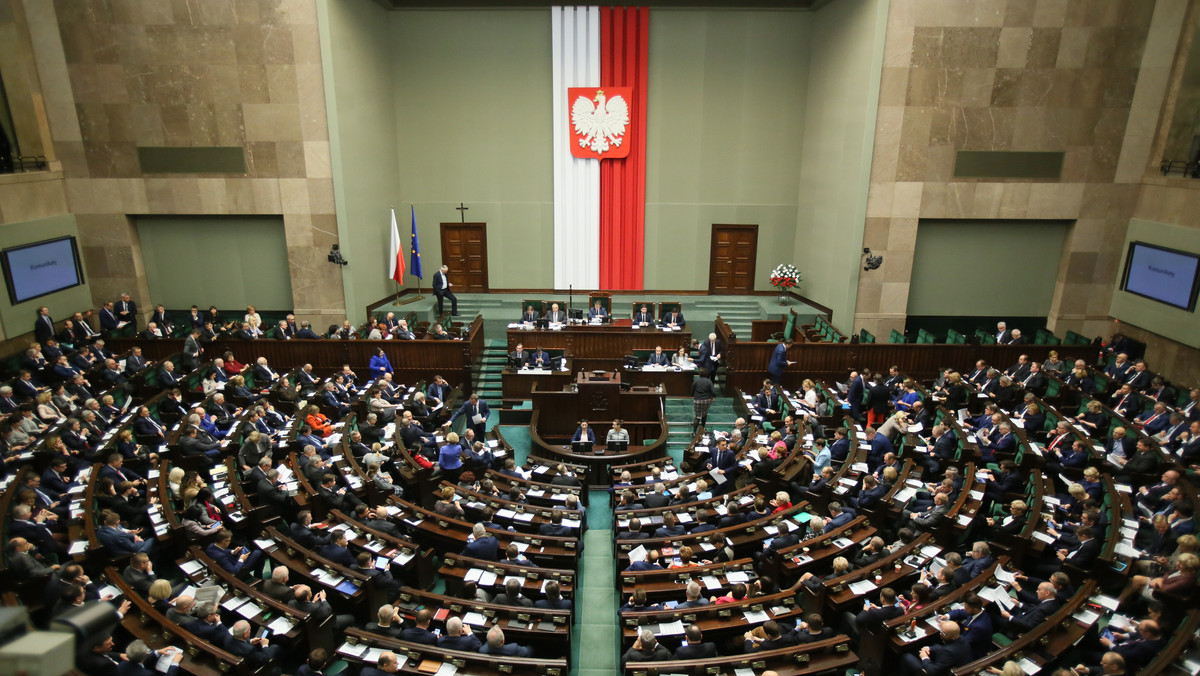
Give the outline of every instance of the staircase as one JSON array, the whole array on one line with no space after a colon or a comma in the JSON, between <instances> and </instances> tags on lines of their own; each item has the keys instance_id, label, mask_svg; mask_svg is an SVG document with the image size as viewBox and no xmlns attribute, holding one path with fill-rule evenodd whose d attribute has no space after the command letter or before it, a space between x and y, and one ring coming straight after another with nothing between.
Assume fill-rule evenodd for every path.
<instances>
[{"instance_id":1,"label":"staircase","mask_svg":"<svg viewBox=\"0 0 1200 676\"><path fill-rule=\"evenodd\" d=\"M502 386L501 375L507 360L507 349L504 341L490 339L484 341L484 348L478 363L473 366L473 391L488 402L493 408L497 407L502 397Z\"/></svg>"},{"instance_id":2,"label":"staircase","mask_svg":"<svg viewBox=\"0 0 1200 676\"><path fill-rule=\"evenodd\" d=\"M693 400L689 397L668 397L665 408L668 427L667 452L677 465L682 464L683 454L690 444L694 435L692 427L694 416ZM709 409L707 428L730 429L736 417L733 410L732 399L725 397L718 397Z\"/></svg>"}]
</instances>

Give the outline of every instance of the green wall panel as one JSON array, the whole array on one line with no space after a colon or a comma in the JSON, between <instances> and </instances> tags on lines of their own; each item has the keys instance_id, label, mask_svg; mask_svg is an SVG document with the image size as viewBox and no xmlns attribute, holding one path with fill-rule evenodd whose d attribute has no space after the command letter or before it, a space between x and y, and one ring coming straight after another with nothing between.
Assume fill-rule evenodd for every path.
<instances>
[{"instance_id":1,"label":"green wall panel","mask_svg":"<svg viewBox=\"0 0 1200 676\"><path fill-rule=\"evenodd\" d=\"M921 220L918 226L907 312L912 315L965 316L1036 316L1049 314L1065 238L1071 223L1063 221L983 221ZM893 254L885 257L883 266L888 266Z\"/></svg>"},{"instance_id":2,"label":"green wall panel","mask_svg":"<svg viewBox=\"0 0 1200 676\"><path fill-rule=\"evenodd\" d=\"M168 308L186 308L193 304L206 308L215 305L225 311L242 309L251 304L263 310L293 309L292 293L283 219L277 216L148 216L136 218L151 302L164 304Z\"/></svg>"}]
</instances>

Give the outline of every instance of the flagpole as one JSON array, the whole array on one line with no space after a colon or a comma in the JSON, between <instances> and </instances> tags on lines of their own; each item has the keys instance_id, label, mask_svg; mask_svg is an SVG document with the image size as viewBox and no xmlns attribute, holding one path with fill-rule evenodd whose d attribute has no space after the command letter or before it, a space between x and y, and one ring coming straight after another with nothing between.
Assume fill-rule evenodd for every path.
<instances>
[{"instance_id":1,"label":"flagpole","mask_svg":"<svg viewBox=\"0 0 1200 676\"><path fill-rule=\"evenodd\" d=\"M417 290L418 294L417 298L418 300L422 298L421 289L421 277L418 276L418 285ZM410 203L410 215L413 214L413 210L416 206L412 203ZM411 257L412 245L410 240L410 255ZM415 219L413 222L415 223Z\"/></svg>"}]
</instances>

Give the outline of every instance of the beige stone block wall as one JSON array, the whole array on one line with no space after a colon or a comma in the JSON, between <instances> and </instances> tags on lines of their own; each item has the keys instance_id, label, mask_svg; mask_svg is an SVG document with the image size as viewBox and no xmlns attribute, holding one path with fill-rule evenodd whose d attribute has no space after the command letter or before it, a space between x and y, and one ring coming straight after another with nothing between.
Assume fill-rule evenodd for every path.
<instances>
[{"instance_id":1,"label":"beige stone block wall","mask_svg":"<svg viewBox=\"0 0 1200 676\"><path fill-rule=\"evenodd\" d=\"M1141 140L1149 113L1139 108L1136 129L1127 129L1155 4L1128 0L1105 3L1083 3L1064 0L892 0L888 22L864 245L886 257L881 270L861 273L853 331L865 328L884 341L892 329L903 330L919 219L1062 219L1076 221L1065 243L1048 326L1060 333L1068 329L1100 332L1108 325L1107 306L1118 271L1108 244L1121 241L1139 195L1137 183L1116 184L1118 164L1128 135ZM953 169L957 150L1052 150L1066 153L1062 179L1055 181L953 179ZM1149 106L1154 88L1148 84L1138 100ZM1151 66L1161 69L1162 55L1156 51Z\"/></svg>"},{"instance_id":2,"label":"beige stone block wall","mask_svg":"<svg viewBox=\"0 0 1200 676\"><path fill-rule=\"evenodd\" d=\"M144 277L135 217L142 214L283 215L287 238L294 306L298 314L322 326L345 315L341 270L324 259L337 236L315 0L244 0L184 3L153 0L114 3L106 0L23 1L34 46L55 153L62 163L65 177L57 203L76 214L95 302L99 304L128 289L143 309L153 304ZM137 161L137 146L241 146L246 150L246 175L143 175ZM36 213L37 195L9 203L0 187L5 212Z\"/></svg>"}]
</instances>

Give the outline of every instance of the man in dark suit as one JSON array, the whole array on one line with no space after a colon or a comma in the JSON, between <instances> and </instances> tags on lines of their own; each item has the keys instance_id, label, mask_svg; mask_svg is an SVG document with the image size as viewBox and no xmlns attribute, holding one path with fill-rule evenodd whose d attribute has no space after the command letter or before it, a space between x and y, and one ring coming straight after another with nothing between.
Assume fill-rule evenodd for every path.
<instances>
[{"instance_id":1,"label":"man in dark suit","mask_svg":"<svg viewBox=\"0 0 1200 676\"><path fill-rule=\"evenodd\" d=\"M256 365L252 368L252 373L256 387L265 389L270 384L280 376L269 367L266 357L259 357L256 361Z\"/></svg>"},{"instance_id":2,"label":"man in dark suit","mask_svg":"<svg viewBox=\"0 0 1200 676\"><path fill-rule=\"evenodd\" d=\"M50 317L48 308L44 306L38 308L37 317L35 321L34 332L38 342L43 344L48 339L55 338L54 320Z\"/></svg>"},{"instance_id":3,"label":"man in dark suit","mask_svg":"<svg viewBox=\"0 0 1200 676\"><path fill-rule=\"evenodd\" d=\"M473 539L469 541L460 554L464 556L490 561L498 561L499 544L495 537L488 534L485 526L481 523L476 523L473 527L472 535Z\"/></svg>"},{"instance_id":4,"label":"man in dark suit","mask_svg":"<svg viewBox=\"0 0 1200 676\"><path fill-rule=\"evenodd\" d=\"M1015 637L1028 632L1044 622L1060 608L1061 602L1056 598L1057 594L1053 584L1049 582L1042 582L1037 587L1037 604L1021 604L1014 608L1012 612L1000 608L998 616L994 618L994 624L1010 636Z\"/></svg>"},{"instance_id":5,"label":"man in dark suit","mask_svg":"<svg viewBox=\"0 0 1200 676\"><path fill-rule=\"evenodd\" d=\"M654 323L654 318L653 313L650 312L647 305L641 305L639 311L635 313L632 320L632 323L637 326L646 326Z\"/></svg>"},{"instance_id":6,"label":"man in dark suit","mask_svg":"<svg viewBox=\"0 0 1200 676\"><path fill-rule=\"evenodd\" d=\"M300 329L295 333L295 338L300 339L319 340L320 336L312 331L310 323L306 321L300 322Z\"/></svg>"},{"instance_id":7,"label":"man in dark suit","mask_svg":"<svg viewBox=\"0 0 1200 676\"><path fill-rule=\"evenodd\" d=\"M119 322L127 322L136 329L137 325L137 304L131 300L130 294L124 293L119 301L115 302L115 313Z\"/></svg>"},{"instance_id":8,"label":"man in dark suit","mask_svg":"<svg viewBox=\"0 0 1200 676\"><path fill-rule=\"evenodd\" d=\"M534 351L529 353L526 362L530 367L539 368L549 368L552 363L551 357L548 352L544 350L540 346Z\"/></svg>"},{"instance_id":9,"label":"man in dark suit","mask_svg":"<svg viewBox=\"0 0 1200 676\"><path fill-rule=\"evenodd\" d=\"M1163 639L1159 625L1153 620L1144 620L1138 623L1136 633L1131 633L1126 640L1115 644L1111 639L1101 638L1100 642L1103 647L1116 653L1124 659L1126 667L1126 673L1138 673L1160 652L1163 646Z\"/></svg>"},{"instance_id":10,"label":"man in dark suit","mask_svg":"<svg viewBox=\"0 0 1200 676\"><path fill-rule=\"evenodd\" d=\"M851 372L846 395L846 400L850 407L850 416L855 421L861 420L862 408L865 389L865 383L863 377L857 372Z\"/></svg>"},{"instance_id":11,"label":"man in dark suit","mask_svg":"<svg viewBox=\"0 0 1200 676\"><path fill-rule=\"evenodd\" d=\"M567 319L567 313L560 309L559 303L552 303L551 307L543 318L544 319L551 323L564 323Z\"/></svg>"},{"instance_id":12,"label":"man in dark suit","mask_svg":"<svg viewBox=\"0 0 1200 676\"><path fill-rule=\"evenodd\" d=\"M447 265L442 265L433 276L433 291L438 303L438 315L444 314L444 299L449 298L452 303L452 316L458 316L457 305L457 297L451 290L453 284L449 282L447 274L449 269Z\"/></svg>"},{"instance_id":13,"label":"man in dark suit","mask_svg":"<svg viewBox=\"0 0 1200 676\"><path fill-rule=\"evenodd\" d=\"M701 629L696 624L689 624L685 629L685 641L675 652L671 659L678 660L709 659L717 656L717 649L715 643L709 642L704 642Z\"/></svg>"},{"instance_id":14,"label":"man in dark suit","mask_svg":"<svg viewBox=\"0 0 1200 676\"><path fill-rule=\"evenodd\" d=\"M863 627L874 628L889 620L904 614L904 608L897 603L897 593L890 587L885 587L880 590L879 604L877 605L868 600L864 602L864 609L855 615L853 626L860 631Z\"/></svg>"},{"instance_id":15,"label":"man in dark suit","mask_svg":"<svg viewBox=\"0 0 1200 676\"><path fill-rule=\"evenodd\" d=\"M427 645L436 645L438 638L429 628L433 617L433 610L427 607L419 610L416 615L415 622L415 626L406 628L401 632L400 639L409 642Z\"/></svg>"},{"instance_id":16,"label":"man in dark suit","mask_svg":"<svg viewBox=\"0 0 1200 676\"><path fill-rule=\"evenodd\" d=\"M706 341L702 342L699 347L698 357L696 364L698 368L715 377L716 372L723 359L723 345L718 341L715 333L710 333Z\"/></svg>"},{"instance_id":17,"label":"man in dark suit","mask_svg":"<svg viewBox=\"0 0 1200 676\"><path fill-rule=\"evenodd\" d=\"M216 539L205 548L205 553L229 573L243 577L247 577L259 568L263 555L261 550L250 551L246 547L230 548L233 533L227 529L222 529L216 534Z\"/></svg>"},{"instance_id":18,"label":"man in dark suit","mask_svg":"<svg viewBox=\"0 0 1200 676\"><path fill-rule=\"evenodd\" d=\"M949 676L954 669L970 662L972 653L970 644L962 635L958 624L951 621L940 622L941 645L921 647L917 657L907 652L901 656L901 671L908 676Z\"/></svg>"},{"instance_id":19,"label":"man in dark suit","mask_svg":"<svg viewBox=\"0 0 1200 676\"><path fill-rule=\"evenodd\" d=\"M1147 366L1144 360L1137 360L1134 364L1133 368L1125 374L1124 383L1130 385L1131 389L1136 392L1144 392L1150 388L1152 384L1152 374L1148 371Z\"/></svg>"},{"instance_id":20,"label":"man in dark suit","mask_svg":"<svg viewBox=\"0 0 1200 676\"><path fill-rule=\"evenodd\" d=\"M446 622L446 634L438 639L437 647L447 650L456 650L468 652L477 652L483 643L473 633L469 627L463 625L461 618L457 617L450 617Z\"/></svg>"},{"instance_id":21,"label":"man in dark suit","mask_svg":"<svg viewBox=\"0 0 1200 676\"><path fill-rule=\"evenodd\" d=\"M329 535L317 531L312 528L312 516L310 511L304 510L298 513L297 518L289 527L289 536L303 547L314 550L318 547L325 544L329 541Z\"/></svg>"},{"instance_id":22,"label":"man in dark suit","mask_svg":"<svg viewBox=\"0 0 1200 676\"><path fill-rule=\"evenodd\" d=\"M1011 343L1012 339L1012 333L1009 331L1005 322L998 322L996 328L995 339L997 344L1004 345Z\"/></svg>"},{"instance_id":23,"label":"man in dark suit","mask_svg":"<svg viewBox=\"0 0 1200 676\"><path fill-rule=\"evenodd\" d=\"M331 509L337 509L345 513L352 513L363 501L353 492L345 487L339 487L337 475L326 473L322 478L316 494L324 501L326 506Z\"/></svg>"},{"instance_id":24,"label":"man in dark suit","mask_svg":"<svg viewBox=\"0 0 1200 676\"><path fill-rule=\"evenodd\" d=\"M490 411L487 402L479 397L477 393L472 393L469 398L451 417L447 425L453 425L456 419L462 416L467 416L465 425L474 431L476 438L482 439L486 432L486 426Z\"/></svg>"},{"instance_id":25,"label":"man in dark suit","mask_svg":"<svg viewBox=\"0 0 1200 676\"><path fill-rule=\"evenodd\" d=\"M662 326L672 328L682 328L686 326L686 322L683 314L678 309L672 308L669 312L664 312L660 322Z\"/></svg>"},{"instance_id":26,"label":"man in dark suit","mask_svg":"<svg viewBox=\"0 0 1200 676\"><path fill-rule=\"evenodd\" d=\"M941 619L953 621L961 627L961 631L971 648L971 660L978 659L991 652L993 629L990 615L984 609L982 599L972 592L964 600L964 608L953 610L947 615L941 616Z\"/></svg>"},{"instance_id":27,"label":"man in dark suit","mask_svg":"<svg viewBox=\"0 0 1200 676\"><path fill-rule=\"evenodd\" d=\"M717 491L723 492L731 490L736 480L737 468L736 453L729 449L727 439L721 437L710 451L710 459L706 466L707 470L715 470L727 480L716 487Z\"/></svg>"},{"instance_id":28,"label":"man in dark suit","mask_svg":"<svg viewBox=\"0 0 1200 676\"><path fill-rule=\"evenodd\" d=\"M525 366L530 355L524 349L522 344L518 343L515 350L509 354L508 358L510 367L520 368Z\"/></svg>"},{"instance_id":29,"label":"man in dark suit","mask_svg":"<svg viewBox=\"0 0 1200 676\"><path fill-rule=\"evenodd\" d=\"M254 670L272 661L278 656L281 649L280 646L272 646L266 637L256 638L251 638L251 624L244 620L240 620L231 627L229 639L225 642L225 650L231 653L242 657L250 669Z\"/></svg>"},{"instance_id":30,"label":"man in dark suit","mask_svg":"<svg viewBox=\"0 0 1200 676\"><path fill-rule=\"evenodd\" d=\"M187 631L219 648L223 648L230 637L230 632L220 621L219 606L214 603L197 607L194 613L195 619L181 627Z\"/></svg>"},{"instance_id":31,"label":"man in dark suit","mask_svg":"<svg viewBox=\"0 0 1200 676\"><path fill-rule=\"evenodd\" d=\"M522 315L518 322L532 324L540 318L540 314L534 309L533 305L528 305Z\"/></svg>"},{"instance_id":32,"label":"man in dark suit","mask_svg":"<svg viewBox=\"0 0 1200 676\"><path fill-rule=\"evenodd\" d=\"M768 651L795 645L796 641L792 638L790 633L786 635L775 620L769 620L761 626L766 638L760 638L751 631L744 632L743 652L750 653L761 651Z\"/></svg>"},{"instance_id":33,"label":"man in dark suit","mask_svg":"<svg viewBox=\"0 0 1200 676\"><path fill-rule=\"evenodd\" d=\"M154 544L154 540L145 540L131 532L126 531L120 527L120 515L115 512L108 512L103 525L97 532L97 538L110 556L117 557L139 553L145 553L150 552Z\"/></svg>"},{"instance_id":34,"label":"man in dark suit","mask_svg":"<svg viewBox=\"0 0 1200 676\"><path fill-rule=\"evenodd\" d=\"M345 530L340 530L333 535L330 542L321 548L320 554L330 561L346 567L352 567L355 562L355 558L348 548L348 542Z\"/></svg>"},{"instance_id":35,"label":"man in dark suit","mask_svg":"<svg viewBox=\"0 0 1200 676\"><path fill-rule=\"evenodd\" d=\"M654 352L650 354L647 361L647 365L654 366L669 366L671 362L669 354L664 353L661 345L655 347Z\"/></svg>"}]
</instances>

